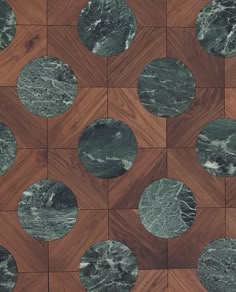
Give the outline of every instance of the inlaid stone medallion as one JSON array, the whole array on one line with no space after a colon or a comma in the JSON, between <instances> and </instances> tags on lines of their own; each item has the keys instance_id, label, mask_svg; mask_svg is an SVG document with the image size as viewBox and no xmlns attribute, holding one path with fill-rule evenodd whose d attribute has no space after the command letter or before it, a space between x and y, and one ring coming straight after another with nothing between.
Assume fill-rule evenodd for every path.
<instances>
[{"instance_id":1,"label":"inlaid stone medallion","mask_svg":"<svg viewBox=\"0 0 236 292\"><path fill-rule=\"evenodd\" d=\"M208 3L200 12L197 18L196 25L196 29L197 37L200 43L207 52L214 55L224 57L231 57L236 56L236 0L213 0Z\"/></svg>"},{"instance_id":2,"label":"inlaid stone medallion","mask_svg":"<svg viewBox=\"0 0 236 292\"><path fill-rule=\"evenodd\" d=\"M6 249L2 246L0 246L0 291L3 292L11 292L14 287L16 283L17 277L17 268L16 263L13 257L7 249Z\"/></svg>"},{"instance_id":3,"label":"inlaid stone medallion","mask_svg":"<svg viewBox=\"0 0 236 292\"><path fill-rule=\"evenodd\" d=\"M81 259L80 268L80 277L83 287L89 292L108 292L112 291L123 292L129 292L135 284L138 273L138 268L136 258L133 254L131 250L125 245L117 241L107 240L95 244L88 249L85 253Z\"/></svg>"},{"instance_id":4,"label":"inlaid stone medallion","mask_svg":"<svg viewBox=\"0 0 236 292\"><path fill-rule=\"evenodd\" d=\"M190 106L195 94L195 84L192 73L182 61L172 58L160 58L162 59L157 59L146 65L140 75L138 81L138 94L141 102L146 109L153 114L162 117L173 117L182 113Z\"/></svg>"},{"instance_id":5,"label":"inlaid stone medallion","mask_svg":"<svg viewBox=\"0 0 236 292\"><path fill-rule=\"evenodd\" d=\"M137 28L135 16L130 7L122 0L90 0L82 10L78 22L78 30L80 38L83 43L89 50L98 55L103 56L110 56L117 55L130 47L135 36Z\"/></svg>"},{"instance_id":6,"label":"inlaid stone medallion","mask_svg":"<svg viewBox=\"0 0 236 292\"><path fill-rule=\"evenodd\" d=\"M210 292L232 292L236 291L236 239L226 238L222 238L214 241L210 243L204 248L199 257L198 260L197 270L198 276L203 286Z\"/></svg>"},{"instance_id":7,"label":"inlaid stone medallion","mask_svg":"<svg viewBox=\"0 0 236 292\"><path fill-rule=\"evenodd\" d=\"M24 66L19 76L17 84L17 89L20 100L27 110L34 114L44 117L53 117L63 113L71 106L77 94L77 80L71 68L61 60L54 57L43 56L32 60Z\"/></svg>"},{"instance_id":8,"label":"inlaid stone medallion","mask_svg":"<svg viewBox=\"0 0 236 292\"><path fill-rule=\"evenodd\" d=\"M20 224L27 233L34 238L39 240L48 241L58 239L66 235L73 227L77 220L78 208L76 199L70 189L62 183L52 180L41 180L31 185L23 192L18 205L18 216Z\"/></svg>"},{"instance_id":9,"label":"inlaid stone medallion","mask_svg":"<svg viewBox=\"0 0 236 292\"><path fill-rule=\"evenodd\" d=\"M139 216L142 223L149 232L158 237L165 238L173 238L179 236L192 226L196 213L196 203L192 191L180 181L173 179L161 179L154 182L146 188L142 194L139 204Z\"/></svg>"},{"instance_id":10,"label":"inlaid stone medallion","mask_svg":"<svg viewBox=\"0 0 236 292\"><path fill-rule=\"evenodd\" d=\"M89 172L95 176L102 178L111 178L119 176L123 174L129 170L133 164L135 160L137 152L137 144L136 139L133 133L125 123L115 119L107 118L105 119L98 119L93 122L85 129L80 138L79 143L79 156L82 163Z\"/></svg>"},{"instance_id":11,"label":"inlaid stone medallion","mask_svg":"<svg viewBox=\"0 0 236 292\"><path fill-rule=\"evenodd\" d=\"M204 126L199 135L197 140L196 147L197 156L202 166L210 173L216 176L226 177L235 176L236 174L236 121L231 119L224 118L220 119L217 119L211 122Z\"/></svg>"}]
</instances>

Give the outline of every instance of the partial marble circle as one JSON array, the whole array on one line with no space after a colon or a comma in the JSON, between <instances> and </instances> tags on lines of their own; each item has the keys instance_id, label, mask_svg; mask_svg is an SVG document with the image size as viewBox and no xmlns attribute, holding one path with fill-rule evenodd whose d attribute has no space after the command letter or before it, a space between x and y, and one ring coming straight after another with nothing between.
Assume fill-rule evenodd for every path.
<instances>
[{"instance_id":1,"label":"partial marble circle","mask_svg":"<svg viewBox=\"0 0 236 292\"><path fill-rule=\"evenodd\" d=\"M6 0L0 0L0 51L3 50L9 46L13 39L16 33L16 19L15 14L13 10Z\"/></svg>"},{"instance_id":2,"label":"partial marble circle","mask_svg":"<svg viewBox=\"0 0 236 292\"><path fill-rule=\"evenodd\" d=\"M19 221L24 230L32 237L38 240L47 241L55 240L63 237L72 229L76 222L78 213L78 208L76 198L70 189L62 183L50 179L39 181L29 186L23 193L18 204L18 215Z\"/></svg>"},{"instance_id":3,"label":"partial marble circle","mask_svg":"<svg viewBox=\"0 0 236 292\"><path fill-rule=\"evenodd\" d=\"M13 134L9 128L3 123L0 122L0 176L5 174L10 168L13 164L15 160L16 156L16 140Z\"/></svg>"},{"instance_id":4,"label":"partial marble circle","mask_svg":"<svg viewBox=\"0 0 236 292\"><path fill-rule=\"evenodd\" d=\"M80 277L83 287L89 292L109 292L113 291L120 292L129 292L135 284L138 273L138 267L136 258L133 254L131 250L125 245L117 241L107 240L95 244L89 248L81 258L80 269Z\"/></svg>"},{"instance_id":5,"label":"partial marble circle","mask_svg":"<svg viewBox=\"0 0 236 292\"><path fill-rule=\"evenodd\" d=\"M198 276L203 286L210 292L232 292L236 291L236 239L226 238L222 238L214 241L208 244L203 250L198 258L197 271Z\"/></svg>"},{"instance_id":6,"label":"partial marble circle","mask_svg":"<svg viewBox=\"0 0 236 292\"><path fill-rule=\"evenodd\" d=\"M0 291L3 292L11 292L14 287L16 283L17 277L17 266L15 260L9 251L2 246L0 246Z\"/></svg>"},{"instance_id":7,"label":"partial marble circle","mask_svg":"<svg viewBox=\"0 0 236 292\"><path fill-rule=\"evenodd\" d=\"M199 161L204 168L210 173L216 176L225 177L230 177L236 175L236 121L231 119L225 118L217 119L211 122L204 126L198 137L196 145L196 150Z\"/></svg>"},{"instance_id":8,"label":"partial marble circle","mask_svg":"<svg viewBox=\"0 0 236 292\"><path fill-rule=\"evenodd\" d=\"M61 60L54 57L43 56L32 60L24 66L18 78L17 89L20 100L27 110L36 115L43 117L54 117L67 111L74 101L77 94L77 80L71 68Z\"/></svg>"},{"instance_id":9,"label":"partial marble circle","mask_svg":"<svg viewBox=\"0 0 236 292\"><path fill-rule=\"evenodd\" d=\"M163 58L161 59L157 59L146 65L140 75L138 81L138 94L141 102L146 109L153 114L162 117L173 117L182 113L190 106L195 94L195 83L191 72L184 63L179 60L172 58Z\"/></svg>"},{"instance_id":10,"label":"partial marble circle","mask_svg":"<svg viewBox=\"0 0 236 292\"><path fill-rule=\"evenodd\" d=\"M147 187L142 194L139 204L139 216L142 223L149 232L158 237L165 238L173 238L179 236L189 229L193 223L196 215L196 203L192 191L180 181L173 179L161 179L156 181Z\"/></svg>"},{"instance_id":11,"label":"partial marble circle","mask_svg":"<svg viewBox=\"0 0 236 292\"><path fill-rule=\"evenodd\" d=\"M200 43L207 52L214 55L224 57L231 57L236 56L236 0L213 0L208 3L200 12L197 18L196 25L196 31L197 37Z\"/></svg>"},{"instance_id":12,"label":"partial marble circle","mask_svg":"<svg viewBox=\"0 0 236 292\"><path fill-rule=\"evenodd\" d=\"M115 119L108 118L104 119L99 119L90 124L83 132L79 141L79 156L82 163L87 170L96 177L105 178L113 178L122 175L130 169L135 160L137 152L137 144L136 139L133 133L125 123Z\"/></svg>"},{"instance_id":13,"label":"partial marble circle","mask_svg":"<svg viewBox=\"0 0 236 292\"><path fill-rule=\"evenodd\" d=\"M117 55L129 48L133 41L137 30L136 19L132 9L122 0L90 0L82 10L78 20L78 30L80 38L83 43L89 50L98 55L103 56L112 56Z\"/></svg>"}]
</instances>

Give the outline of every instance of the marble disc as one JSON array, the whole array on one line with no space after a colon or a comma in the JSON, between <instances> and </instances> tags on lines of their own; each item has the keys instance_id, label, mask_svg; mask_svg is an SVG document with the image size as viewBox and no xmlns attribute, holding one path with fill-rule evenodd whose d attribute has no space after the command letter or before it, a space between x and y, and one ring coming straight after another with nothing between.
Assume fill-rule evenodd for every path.
<instances>
[{"instance_id":1,"label":"marble disc","mask_svg":"<svg viewBox=\"0 0 236 292\"><path fill-rule=\"evenodd\" d=\"M204 126L198 137L196 145L196 150L199 161L204 168L210 173L216 176L225 177L236 176L236 121L231 119L223 118L221 119L217 119L211 122Z\"/></svg>"},{"instance_id":2,"label":"marble disc","mask_svg":"<svg viewBox=\"0 0 236 292\"><path fill-rule=\"evenodd\" d=\"M139 216L142 223L149 232L158 237L165 238L173 238L179 236L192 226L196 213L196 203L192 191L180 181L173 179L161 179L156 181L147 187L142 194L139 204Z\"/></svg>"},{"instance_id":3,"label":"marble disc","mask_svg":"<svg viewBox=\"0 0 236 292\"><path fill-rule=\"evenodd\" d=\"M61 60L54 57L43 56L32 60L24 66L18 78L17 85L18 97L27 110L36 115L43 117L54 117L67 111L74 101L77 94L77 80L71 68Z\"/></svg>"},{"instance_id":4,"label":"marble disc","mask_svg":"<svg viewBox=\"0 0 236 292\"><path fill-rule=\"evenodd\" d=\"M17 277L17 266L15 260L8 250L6 249L2 246L0 246L0 291L3 292L11 292L14 287L16 283Z\"/></svg>"},{"instance_id":5,"label":"marble disc","mask_svg":"<svg viewBox=\"0 0 236 292\"><path fill-rule=\"evenodd\" d=\"M79 141L79 156L82 163L89 172L95 176L102 178L111 178L119 176L123 174L129 170L133 164L135 160L137 152L137 143L134 135L127 125L120 121L115 119L108 118L106 119L100 119L96 120L87 127L82 134Z\"/></svg>"},{"instance_id":6,"label":"marble disc","mask_svg":"<svg viewBox=\"0 0 236 292\"><path fill-rule=\"evenodd\" d=\"M14 136L10 129L4 124L0 122L0 175L4 175L10 168L13 164L15 160L16 156L16 141Z\"/></svg>"},{"instance_id":7,"label":"marble disc","mask_svg":"<svg viewBox=\"0 0 236 292\"><path fill-rule=\"evenodd\" d=\"M236 291L236 239L226 238L222 238L214 241L208 244L203 250L200 255L198 259L197 269L197 273L200 280L204 287L210 292L231 292Z\"/></svg>"},{"instance_id":8,"label":"marble disc","mask_svg":"<svg viewBox=\"0 0 236 292\"><path fill-rule=\"evenodd\" d=\"M129 292L135 284L138 273L138 267L136 258L133 254L131 250L125 245L117 241L107 240L95 244L89 248L81 258L80 269L80 277L83 287L89 292L108 292L112 291L123 292Z\"/></svg>"},{"instance_id":9,"label":"marble disc","mask_svg":"<svg viewBox=\"0 0 236 292\"><path fill-rule=\"evenodd\" d=\"M162 117L173 117L182 113L190 106L195 94L195 82L191 72L184 63L179 60L172 58L163 58L161 59L157 59L146 65L140 75L138 81L138 94L141 102L146 109L153 114Z\"/></svg>"},{"instance_id":10,"label":"marble disc","mask_svg":"<svg viewBox=\"0 0 236 292\"><path fill-rule=\"evenodd\" d=\"M200 43L205 50L209 53L217 56L226 57L231 57L236 56L236 0L213 0L208 3L200 12L197 18L196 25L196 31L197 37Z\"/></svg>"},{"instance_id":11,"label":"marble disc","mask_svg":"<svg viewBox=\"0 0 236 292\"><path fill-rule=\"evenodd\" d=\"M0 51L3 50L9 46L13 39L16 33L16 19L15 14L13 10L6 0L0 0Z\"/></svg>"},{"instance_id":12,"label":"marble disc","mask_svg":"<svg viewBox=\"0 0 236 292\"><path fill-rule=\"evenodd\" d=\"M31 236L36 239L44 241L51 241L65 236L72 228L76 223L78 212L78 208L76 199L74 195L68 187L62 183L52 180L41 180L29 186L23 193L18 204L18 215L19 221L24 230Z\"/></svg>"},{"instance_id":13,"label":"marble disc","mask_svg":"<svg viewBox=\"0 0 236 292\"><path fill-rule=\"evenodd\" d=\"M80 38L83 43L89 50L98 55L103 56L111 56L116 55L128 49L132 43L136 33L137 28L135 16L131 8L122 0L90 0L82 10L78 20L78 30Z\"/></svg>"}]
</instances>

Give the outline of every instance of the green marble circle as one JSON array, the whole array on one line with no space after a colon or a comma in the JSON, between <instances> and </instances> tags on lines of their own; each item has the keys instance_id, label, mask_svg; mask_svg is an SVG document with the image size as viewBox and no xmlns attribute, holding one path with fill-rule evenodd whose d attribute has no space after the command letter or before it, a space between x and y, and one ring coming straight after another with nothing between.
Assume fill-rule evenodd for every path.
<instances>
[{"instance_id":1,"label":"green marble circle","mask_svg":"<svg viewBox=\"0 0 236 292\"><path fill-rule=\"evenodd\" d=\"M149 232L158 237L165 238L173 238L179 236L192 226L196 213L196 203L192 191L180 181L173 179L161 179L154 182L146 188L142 194L139 204L139 216L143 225Z\"/></svg>"},{"instance_id":2,"label":"green marble circle","mask_svg":"<svg viewBox=\"0 0 236 292\"><path fill-rule=\"evenodd\" d=\"M78 30L81 41L89 50L98 55L103 56L112 56L117 55L129 48L133 41L137 30L135 15L130 7L122 0L90 0L82 10L78 22Z\"/></svg>"},{"instance_id":3,"label":"green marble circle","mask_svg":"<svg viewBox=\"0 0 236 292\"><path fill-rule=\"evenodd\" d=\"M17 87L18 95L20 100L27 110L36 115L43 117L54 117L67 111L74 101L77 94L77 80L71 68L61 60L54 57L43 56L32 60L24 66L18 78Z\"/></svg>"},{"instance_id":4,"label":"green marble circle","mask_svg":"<svg viewBox=\"0 0 236 292\"><path fill-rule=\"evenodd\" d=\"M80 277L83 287L89 292L108 292L112 291L123 292L129 292L135 284L138 273L138 267L136 258L133 254L131 250L125 245L117 241L107 240L95 244L89 248L81 258L80 269Z\"/></svg>"},{"instance_id":5,"label":"green marble circle","mask_svg":"<svg viewBox=\"0 0 236 292\"><path fill-rule=\"evenodd\" d=\"M217 119L211 122L204 126L199 135L197 140L196 147L197 156L201 165L210 173L216 176L225 177L230 177L236 175L236 121L231 119L224 118L220 119Z\"/></svg>"},{"instance_id":6,"label":"green marble circle","mask_svg":"<svg viewBox=\"0 0 236 292\"><path fill-rule=\"evenodd\" d=\"M83 132L79 141L79 156L82 163L87 170L96 177L105 178L111 178L119 176L123 174L129 170L135 161L137 152L137 144L136 139L133 133L125 123L115 119L107 118L105 119L99 119L90 124Z\"/></svg>"},{"instance_id":7,"label":"green marble circle","mask_svg":"<svg viewBox=\"0 0 236 292\"><path fill-rule=\"evenodd\" d=\"M47 241L55 240L63 237L72 229L76 222L78 213L78 208L76 198L70 189L62 183L48 179L39 181L29 186L23 193L18 204L18 215L19 221L24 230L32 237L38 240Z\"/></svg>"},{"instance_id":8,"label":"green marble circle","mask_svg":"<svg viewBox=\"0 0 236 292\"><path fill-rule=\"evenodd\" d=\"M226 57L231 57L236 56L236 4L235 0L213 0L208 3L200 12L197 18L196 25L196 31L197 37L200 43L205 50L209 53L217 56Z\"/></svg>"},{"instance_id":9,"label":"green marble circle","mask_svg":"<svg viewBox=\"0 0 236 292\"><path fill-rule=\"evenodd\" d=\"M208 244L203 250L198 258L197 271L198 276L203 286L210 292L232 292L236 291L236 239L226 238L222 238L214 241Z\"/></svg>"},{"instance_id":10,"label":"green marble circle","mask_svg":"<svg viewBox=\"0 0 236 292\"><path fill-rule=\"evenodd\" d=\"M10 169L14 162L16 157L16 141L14 136L10 129L4 124L0 122L0 175L3 175Z\"/></svg>"},{"instance_id":11,"label":"green marble circle","mask_svg":"<svg viewBox=\"0 0 236 292\"><path fill-rule=\"evenodd\" d=\"M16 19L15 14L13 10L6 0L0 0L0 51L3 50L9 46L13 39L16 33Z\"/></svg>"},{"instance_id":12,"label":"green marble circle","mask_svg":"<svg viewBox=\"0 0 236 292\"><path fill-rule=\"evenodd\" d=\"M153 114L162 117L173 117L182 113L190 106L195 94L195 83L191 72L184 63L179 60L172 58L164 58L160 59L157 59L145 66L138 79L138 94L141 102L146 109Z\"/></svg>"},{"instance_id":13,"label":"green marble circle","mask_svg":"<svg viewBox=\"0 0 236 292\"><path fill-rule=\"evenodd\" d=\"M16 283L18 270L17 272L17 266L15 260L11 254L7 249L2 246L0 246L0 291L3 292L11 292L15 285Z\"/></svg>"}]
</instances>

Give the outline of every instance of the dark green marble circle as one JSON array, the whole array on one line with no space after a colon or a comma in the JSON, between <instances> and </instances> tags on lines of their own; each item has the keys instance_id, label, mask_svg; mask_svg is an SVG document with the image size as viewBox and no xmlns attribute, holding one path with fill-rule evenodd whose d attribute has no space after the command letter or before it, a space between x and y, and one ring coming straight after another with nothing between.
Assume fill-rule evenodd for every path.
<instances>
[{"instance_id":1,"label":"dark green marble circle","mask_svg":"<svg viewBox=\"0 0 236 292\"><path fill-rule=\"evenodd\" d=\"M129 292L135 284L138 273L138 267L136 258L133 254L131 250L125 245L117 241L107 240L95 244L89 248L81 258L80 269L80 277L83 287L89 292L109 292L113 291L122 292Z\"/></svg>"},{"instance_id":2,"label":"dark green marble circle","mask_svg":"<svg viewBox=\"0 0 236 292\"><path fill-rule=\"evenodd\" d=\"M195 94L195 83L191 72L184 63L179 60L172 58L164 58L160 59L157 59L145 66L138 79L138 94L141 102L146 109L153 114L162 117L174 117L184 112L190 106Z\"/></svg>"},{"instance_id":3,"label":"dark green marble circle","mask_svg":"<svg viewBox=\"0 0 236 292\"><path fill-rule=\"evenodd\" d=\"M17 266L15 260L11 254L7 249L2 246L0 246L0 291L3 292L11 292L15 285L16 283L18 270L17 272Z\"/></svg>"},{"instance_id":4,"label":"dark green marble circle","mask_svg":"<svg viewBox=\"0 0 236 292\"><path fill-rule=\"evenodd\" d=\"M137 29L135 15L129 6L122 0L90 0L82 10L78 22L78 30L80 38L83 43L89 50L98 55L103 56L111 56L116 55L128 49L133 41Z\"/></svg>"},{"instance_id":5,"label":"dark green marble circle","mask_svg":"<svg viewBox=\"0 0 236 292\"><path fill-rule=\"evenodd\" d=\"M67 111L74 101L77 94L77 80L71 68L61 60L54 57L43 56L32 60L24 66L18 78L17 87L18 95L20 100L27 110L36 115L43 117L54 117Z\"/></svg>"},{"instance_id":6,"label":"dark green marble circle","mask_svg":"<svg viewBox=\"0 0 236 292\"><path fill-rule=\"evenodd\" d=\"M23 193L18 204L18 215L19 221L24 230L32 237L38 240L46 241L50 241L58 239L64 236L72 229L76 222L78 213L78 208L76 198L70 189L62 183L50 179L39 181L29 186Z\"/></svg>"},{"instance_id":7,"label":"dark green marble circle","mask_svg":"<svg viewBox=\"0 0 236 292\"><path fill-rule=\"evenodd\" d=\"M192 226L196 213L196 203L192 191L180 181L173 179L161 179L154 182L146 188L142 194L139 204L139 216L142 223L149 232L158 237L165 238L173 238L179 236Z\"/></svg>"},{"instance_id":8,"label":"dark green marble circle","mask_svg":"<svg viewBox=\"0 0 236 292\"><path fill-rule=\"evenodd\" d=\"M16 33L16 19L15 14L13 10L6 0L0 0L0 51L3 50L9 46L13 39Z\"/></svg>"},{"instance_id":9,"label":"dark green marble circle","mask_svg":"<svg viewBox=\"0 0 236 292\"><path fill-rule=\"evenodd\" d=\"M196 147L197 156L202 166L210 173L216 176L225 177L236 176L236 121L231 119L223 118L221 119L217 119L211 122L204 126L199 135L197 140Z\"/></svg>"},{"instance_id":10,"label":"dark green marble circle","mask_svg":"<svg viewBox=\"0 0 236 292\"><path fill-rule=\"evenodd\" d=\"M15 160L16 156L16 141L14 136L10 129L4 124L0 122L0 175L4 175L10 168L13 164Z\"/></svg>"},{"instance_id":11,"label":"dark green marble circle","mask_svg":"<svg viewBox=\"0 0 236 292\"><path fill-rule=\"evenodd\" d=\"M196 25L196 31L197 37L200 43L207 52L214 55L224 57L231 57L236 56L236 0L213 0L208 3L200 12L197 18Z\"/></svg>"},{"instance_id":12,"label":"dark green marble circle","mask_svg":"<svg viewBox=\"0 0 236 292\"><path fill-rule=\"evenodd\" d=\"M208 244L203 250L200 255L198 259L197 269L197 273L200 280L204 287L210 292L232 292L236 291L236 239L226 238L222 238L214 241Z\"/></svg>"},{"instance_id":13,"label":"dark green marble circle","mask_svg":"<svg viewBox=\"0 0 236 292\"><path fill-rule=\"evenodd\" d=\"M137 152L137 144L136 139L133 133L125 123L115 119L107 118L105 119L100 119L96 120L87 127L82 134L79 141L79 156L82 163L87 170L96 177L105 178L111 178L119 176L123 174L129 170L133 164L135 160Z\"/></svg>"}]
</instances>

